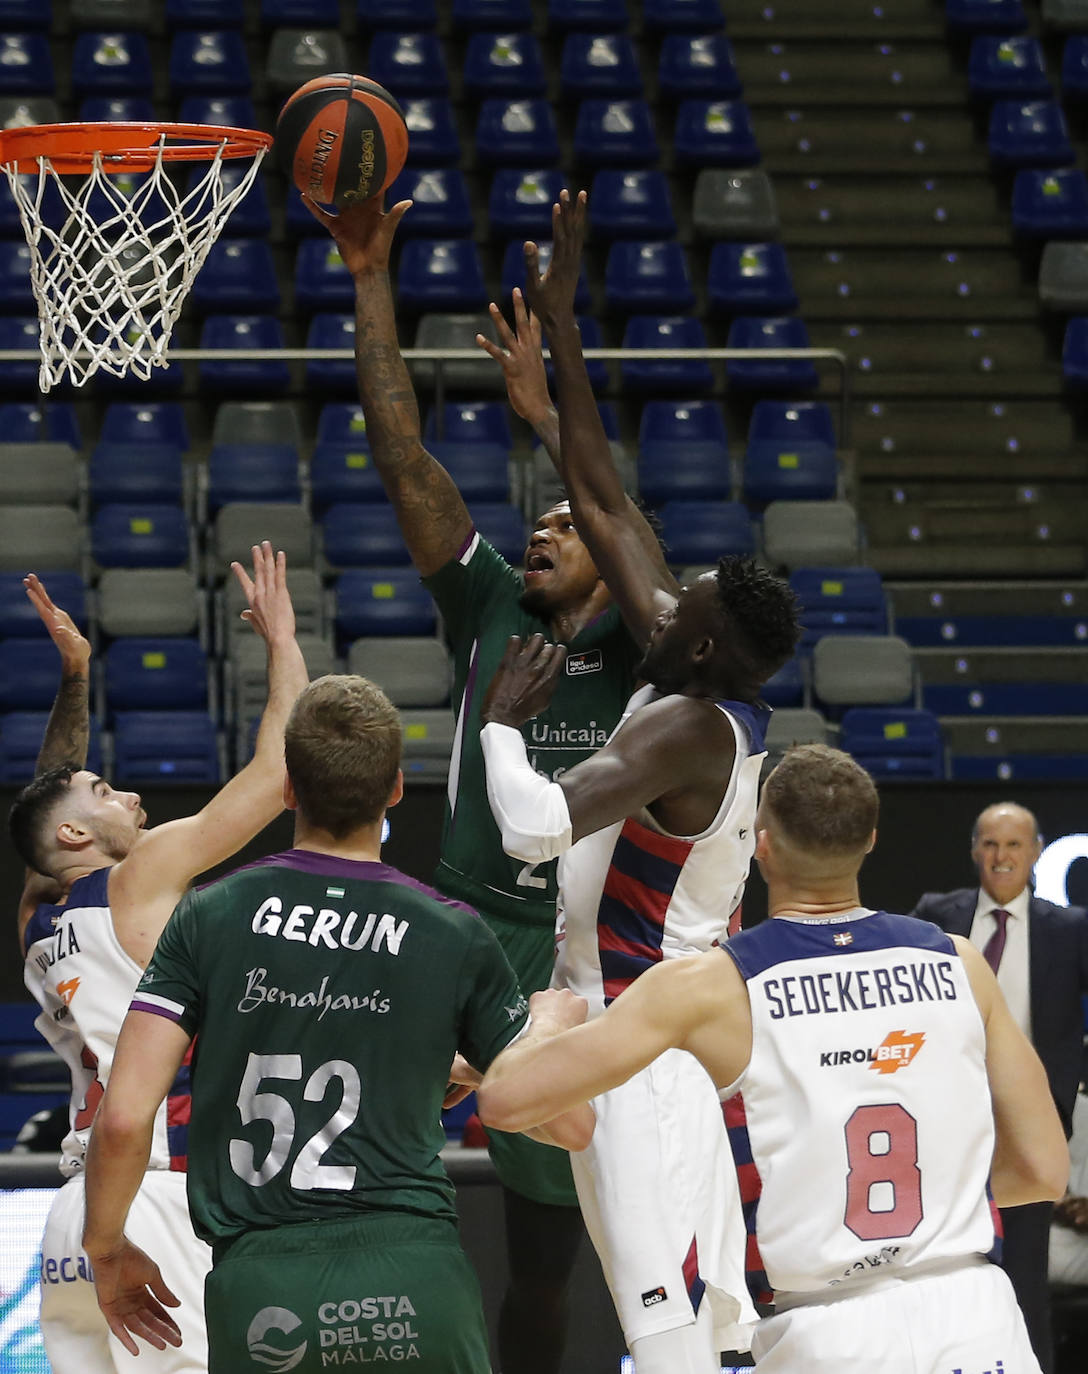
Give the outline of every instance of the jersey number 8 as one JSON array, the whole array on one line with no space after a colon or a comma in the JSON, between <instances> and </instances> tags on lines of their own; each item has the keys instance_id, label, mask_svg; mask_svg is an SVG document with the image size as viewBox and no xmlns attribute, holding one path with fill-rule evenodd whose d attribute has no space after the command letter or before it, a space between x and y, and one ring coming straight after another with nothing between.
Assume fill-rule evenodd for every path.
<instances>
[{"instance_id":1,"label":"jersey number 8","mask_svg":"<svg viewBox=\"0 0 1088 1374\"><path fill-rule=\"evenodd\" d=\"M845 1136L848 1164L845 1224L861 1240L869 1241L906 1237L913 1233L922 1218L921 1173L918 1167L917 1122L899 1103L859 1106L846 1123ZM876 1207L873 1202L882 1200L890 1194L892 1206Z\"/></svg>"}]
</instances>

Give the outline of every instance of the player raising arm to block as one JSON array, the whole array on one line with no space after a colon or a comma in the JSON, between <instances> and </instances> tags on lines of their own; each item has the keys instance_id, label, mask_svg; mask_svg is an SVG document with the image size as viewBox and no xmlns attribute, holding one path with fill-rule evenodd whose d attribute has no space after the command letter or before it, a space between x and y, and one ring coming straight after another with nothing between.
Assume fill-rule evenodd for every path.
<instances>
[{"instance_id":1,"label":"player raising arm to block","mask_svg":"<svg viewBox=\"0 0 1088 1374\"><path fill-rule=\"evenodd\" d=\"M82 1170L92 1123L110 1073L117 1038L132 992L170 914L193 878L235 853L277 815L283 806L283 728L292 704L308 677L294 634L294 615L286 585L285 560L266 544L253 550L253 578L234 565L250 605L243 615L267 643L270 691L251 762L197 814L149 828L137 793L120 791L84 768L87 739L87 664L89 648L35 578L28 578L28 591L62 653L62 683L47 732L38 775L17 797L10 816L11 838L30 870L18 917L27 986L43 1009L37 1025L72 1070L70 1130L63 1147L62 1171L70 1177L52 1205L43 1240L42 1330L54 1374L110 1374L126 1356L111 1335L95 1304L91 1271L80 1245L84 1203ZM185 1203L185 1174L189 1089L187 1064L172 1083L168 1100L155 1119L149 1163L133 1208L133 1232L142 1237L171 1238L167 1275L186 1301L185 1348L154 1357L161 1371L202 1370L207 1366L200 1297L210 1255L192 1234ZM79 1276L61 1283L58 1274Z\"/></svg>"},{"instance_id":2,"label":"player raising arm to block","mask_svg":"<svg viewBox=\"0 0 1088 1374\"><path fill-rule=\"evenodd\" d=\"M877 794L870 778L849 756L819 745L792 749L766 782L756 824L756 858L767 881L771 919L697 958L666 963L641 977L604 1015L581 1027L584 1008L552 991L538 995L530 1033L495 1062L479 1091L482 1115L510 1130L610 1090L672 1047L694 1054L725 1097L739 1091L744 1105L732 1134L738 1164L747 1178L750 1267L777 1309L757 1330L753 1345L760 1374L791 1374L816 1366L854 1374L946 1374L953 1370L1038 1370L1007 1276L988 1260L994 1246L993 1200L1004 1205L1060 1197L1069 1167L1064 1138L1040 1062L1007 1010L992 973L968 942L914 919L862 907L856 875L875 838Z\"/></svg>"}]
</instances>

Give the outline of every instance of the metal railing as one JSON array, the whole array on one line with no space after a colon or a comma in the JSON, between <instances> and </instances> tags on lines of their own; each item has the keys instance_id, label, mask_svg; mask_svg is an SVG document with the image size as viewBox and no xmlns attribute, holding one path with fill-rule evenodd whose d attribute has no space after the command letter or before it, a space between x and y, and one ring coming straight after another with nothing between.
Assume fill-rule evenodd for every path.
<instances>
[{"instance_id":1,"label":"metal railing","mask_svg":"<svg viewBox=\"0 0 1088 1374\"><path fill-rule=\"evenodd\" d=\"M691 349L644 349L598 348L584 350L586 361L723 361L802 360L833 363L839 374L838 409L839 414L838 445L842 450L850 447L850 389L849 359L841 350L826 348L787 349L783 348L708 348ZM170 351L168 360L180 362L208 362L271 361L296 362L353 361L355 353L350 349L321 349L297 348L240 350L225 349L177 348ZM435 402L440 407L445 391L444 364L468 362L487 364L479 348L458 349L404 349L402 355L406 362L435 362ZM40 361L40 354L34 349L0 349L0 363Z\"/></svg>"}]
</instances>

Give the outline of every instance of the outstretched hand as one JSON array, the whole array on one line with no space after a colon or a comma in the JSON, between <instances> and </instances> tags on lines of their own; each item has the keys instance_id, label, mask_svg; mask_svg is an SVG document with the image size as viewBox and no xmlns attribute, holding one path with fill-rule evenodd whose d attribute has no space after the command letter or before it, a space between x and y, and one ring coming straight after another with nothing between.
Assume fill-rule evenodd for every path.
<instances>
[{"instance_id":1,"label":"outstretched hand","mask_svg":"<svg viewBox=\"0 0 1088 1374\"><path fill-rule=\"evenodd\" d=\"M491 356L502 368L510 405L519 416L534 426L551 407L542 353L542 331L539 319L528 311L522 291L516 287L512 294L514 329L510 328L497 304L491 301L489 310L499 341L495 343L480 332L475 337L476 344Z\"/></svg>"},{"instance_id":2,"label":"outstretched hand","mask_svg":"<svg viewBox=\"0 0 1088 1374\"><path fill-rule=\"evenodd\" d=\"M414 202L408 200L400 201L387 212L382 211L382 196L378 195L341 210L339 214L330 214L319 206L308 196L303 193L302 201L311 214L326 228L336 243L342 259L353 277L368 272L387 271L392 244L398 224Z\"/></svg>"},{"instance_id":3,"label":"outstretched hand","mask_svg":"<svg viewBox=\"0 0 1088 1374\"><path fill-rule=\"evenodd\" d=\"M447 1110L457 1105L478 1087L482 1079L482 1074L471 1066L461 1053L457 1052L454 1056L449 1074L446 1094L443 1100L443 1109Z\"/></svg>"},{"instance_id":4,"label":"outstretched hand","mask_svg":"<svg viewBox=\"0 0 1088 1374\"><path fill-rule=\"evenodd\" d=\"M81 633L68 613L53 603L45 587L35 574L30 573L22 580L28 597L40 616L60 654L64 670L85 672L91 655L91 645Z\"/></svg>"},{"instance_id":5,"label":"outstretched hand","mask_svg":"<svg viewBox=\"0 0 1088 1374\"><path fill-rule=\"evenodd\" d=\"M534 635L523 645L519 636L511 636L501 662L489 686L482 708L482 720L519 727L526 721L542 712L549 703L566 660L567 647L547 642L540 633Z\"/></svg>"},{"instance_id":6,"label":"outstretched hand","mask_svg":"<svg viewBox=\"0 0 1088 1374\"><path fill-rule=\"evenodd\" d=\"M295 617L286 579L286 554L282 551L274 554L270 542L266 540L252 548L253 564L253 578L249 576L240 563L232 562L231 568L240 583L249 607L240 614L267 643L282 642L293 639L295 634Z\"/></svg>"},{"instance_id":7,"label":"outstretched hand","mask_svg":"<svg viewBox=\"0 0 1088 1374\"><path fill-rule=\"evenodd\" d=\"M158 1350L182 1345L181 1331L163 1305L176 1308L181 1303L164 1281L158 1266L147 1254L125 1238L118 1250L108 1256L99 1256L93 1259L96 1293L100 1307L113 1334L132 1355L139 1355L136 1335Z\"/></svg>"},{"instance_id":8,"label":"outstretched hand","mask_svg":"<svg viewBox=\"0 0 1088 1374\"><path fill-rule=\"evenodd\" d=\"M582 262L582 255L587 223L587 193L581 190L572 200L569 190L562 190L552 212L553 250L547 270L542 276L539 266L539 249L535 243L527 242L524 247L527 273L526 294L530 308L540 319L544 329L550 332L558 322L573 318L575 293Z\"/></svg>"}]
</instances>

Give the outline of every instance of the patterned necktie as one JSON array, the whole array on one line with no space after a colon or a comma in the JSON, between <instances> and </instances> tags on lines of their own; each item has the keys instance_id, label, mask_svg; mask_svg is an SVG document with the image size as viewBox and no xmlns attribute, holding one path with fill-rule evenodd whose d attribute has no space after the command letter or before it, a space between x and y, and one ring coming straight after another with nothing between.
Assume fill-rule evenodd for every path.
<instances>
[{"instance_id":1,"label":"patterned necktie","mask_svg":"<svg viewBox=\"0 0 1088 1374\"><path fill-rule=\"evenodd\" d=\"M996 928L986 944L982 952L984 957L996 976L1000 964L1006 941L1006 930L1009 913L1003 909L995 909L992 913L996 922Z\"/></svg>"}]
</instances>

